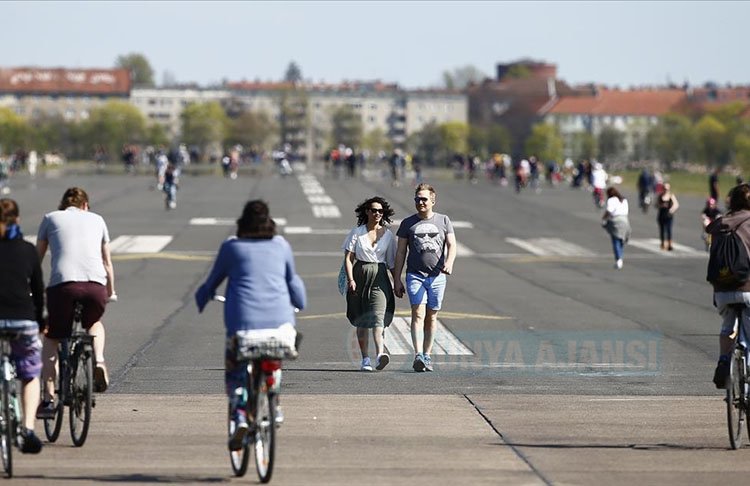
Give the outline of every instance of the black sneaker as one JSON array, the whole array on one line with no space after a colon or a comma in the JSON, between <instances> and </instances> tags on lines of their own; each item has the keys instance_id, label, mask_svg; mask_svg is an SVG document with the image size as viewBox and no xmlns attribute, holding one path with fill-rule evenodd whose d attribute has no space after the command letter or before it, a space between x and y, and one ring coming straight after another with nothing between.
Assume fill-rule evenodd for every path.
<instances>
[{"instance_id":1,"label":"black sneaker","mask_svg":"<svg viewBox=\"0 0 750 486\"><path fill-rule=\"evenodd\" d=\"M54 419L57 411L56 407L52 401L45 401L40 402L40 403L37 409L36 416L37 419Z\"/></svg>"},{"instance_id":2,"label":"black sneaker","mask_svg":"<svg viewBox=\"0 0 750 486\"><path fill-rule=\"evenodd\" d=\"M20 431L18 439L19 443L19 447L22 453L36 454L40 452L43 446L41 440L37 437L33 431L21 426Z\"/></svg>"},{"instance_id":3,"label":"black sneaker","mask_svg":"<svg viewBox=\"0 0 750 486\"><path fill-rule=\"evenodd\" d=\"M729 360L721 359L718 363L713 377L713 381L717 389L726 389L727 384L726 383L730 373L730 365Z\"/></svg>"},{"instance_id":4,"label":"black sneaker","mask_svg":"<svg viewBox=\"0 0 750 486\"><path fill-rule=\"evenodd\" d=\"M419 372L424 372L425 370L425 364L424 359L422 353L417 353L413 362L413 367L414 371Z\"/></svg>"}]
</instances>

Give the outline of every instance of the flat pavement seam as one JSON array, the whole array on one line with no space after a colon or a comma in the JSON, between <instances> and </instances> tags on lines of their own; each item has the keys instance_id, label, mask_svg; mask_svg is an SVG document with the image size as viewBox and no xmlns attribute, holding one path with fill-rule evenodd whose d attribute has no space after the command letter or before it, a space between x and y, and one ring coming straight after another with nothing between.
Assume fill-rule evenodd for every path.
<instances>
[{"instance_id":1,"label":"flat pavement seam","mask_svg":"<svg viewBox=\"0 0 750 486\"><path fill-rule=\"evenodd\" d=\"M517 447L507 441L503 435L492 422L466 394L463 394L464 398L473 406L476 411L505 444L530 468L532 472L538 476L547 486L552 486L554 483L550 480L537 468L530 461Z\"/></svg>"}]
</instances>

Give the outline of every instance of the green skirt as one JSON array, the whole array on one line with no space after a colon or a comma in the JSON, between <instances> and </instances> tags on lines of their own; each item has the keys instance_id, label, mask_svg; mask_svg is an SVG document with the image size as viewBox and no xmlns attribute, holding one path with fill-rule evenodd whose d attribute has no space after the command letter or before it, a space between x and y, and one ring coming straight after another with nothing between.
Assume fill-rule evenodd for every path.
<instances>
[{"instance_id":1,"label":"green skirt","mask_svg":"<svg viewBox=\"0 0 750 486\"><path fill-rule=\"evenodd\" d=\"M395 307L395 299L385 263L371 263L357 261L353 268L353 275L356 286L356 292L347 292L346 296L347 302L347 318L352 325L364 328L387 327L392 323Z\"/></svg>"}]
</instances>

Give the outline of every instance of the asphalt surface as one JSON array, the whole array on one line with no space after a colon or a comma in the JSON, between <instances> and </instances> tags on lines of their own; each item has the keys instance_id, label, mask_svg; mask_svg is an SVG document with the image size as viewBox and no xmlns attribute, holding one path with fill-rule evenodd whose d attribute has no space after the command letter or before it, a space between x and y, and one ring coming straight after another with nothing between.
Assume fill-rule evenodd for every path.
<instances>
[{"instance_id":1,"label":"asphalt surface","mask_svg":"<svg viewBox=\"0 0 750 486\"><path fill-rule=\"evenodd\" d=\"M124 236L164 236L169 243L155 251L114 252L118 302L109 305L105 318L111 389L98 398L90 440L80 452L64 437L35 457L17 455L17 482L41 484L114 483L209 483L231 481L225 446L225 401L223 397L223 330L220 304L212 304L199 315L192 296L207 274L219 244L234 232L234 222L248 198L265 198L295 252L297 268L307 287L309 307L298 315L298 327L304 335L300 359L285 365L282 402L288 419L279 434L278 468L272 483L287 484L413 483L438 484L632 484L709 484L727 480L722 471L748 472L748 450L729 451L723 397L710 381L716 359L719 322L705 278L706 256L700 234L701 198L677 196L682 204L675 218L674 241L685 246L669 253L651 249L658 235L654 212L640 213L633 191L625 190L631 204L632 243L625 248L625 268L615 271L610 242L588 192L562 187L514 193L511 188L453 179L448 172L425 172L438 193L436 211L450 215L461 247L439 319L469 353L434 356L435 373L413 373L410 354L394 354L388 369L375 373L360 373L351 331L336 284L344 235L355 224L354 207L370 195L383 195L392 205L399 220L413 213L413 187L409 181L397 188L374 172L358 179L337 178L316 167L284 179L270 171L242 173L236 181L215 176L183 177L176 210L167 211L151 177L58 172L13 179L11 196L20 203L23 232L33 237L44 213L54 209L66 187L77 185L89 191L92 209L106 218L113 241ZM409 318L407 301L397 300L397 316ZM244 481L256 481L251 469Z\"/></svg>"}]
</instances>

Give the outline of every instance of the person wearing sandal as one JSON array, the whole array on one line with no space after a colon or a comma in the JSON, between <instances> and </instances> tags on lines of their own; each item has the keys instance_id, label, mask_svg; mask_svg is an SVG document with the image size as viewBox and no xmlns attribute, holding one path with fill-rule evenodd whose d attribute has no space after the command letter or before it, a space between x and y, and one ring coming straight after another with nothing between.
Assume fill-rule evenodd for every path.
<instances>
[{"instance_id":1,"label":"person wearing sandal","mask_svg":"<svg viewBox=\"0 0 750 486\"><path fill-rule=\"evenodd\" d=\"M385 353L384 344L385 328L391 324L395 309L395 301L392 284L388 274L389 269L392 274L395 264L396 242L394 235L387 227L394 212L384 198L377 196L366 200L356 207L357 226L350 231L342 246L344 253L344 263L347 279L346 295L347 303L347 317L351 324L356 327L357 338L362 357L361 371L373 372L373 367L369 354L369 343L368 334L371 329L376 352L375 370L383 370L390 361L389 355Z\"/></svg>"},{"instance_id":2,"label":"person wearing sandal","mask_svg":"<svg viewBox=\"0 0 750 486\"><path fill-rule=\"evenodd\" d=\"M100 393L105 392L109 384L108 372L104 360L105 334L102 318L108 301L117 299L114 287L114 274L109 245L110 239L106 223L101 216L90 211L88 195L82 188L72 187L65 191L58 209L45 215L39 227L37 238L37 250L41 261L49 248L51 256L51 272L47 290L48 321L44 334L42 356L43 361L42 374L43 400L38 409L37 418L50 418L54 416L54 392L57 379L57 352L59 340L71 336L75 302L83 303L82 326L92 336L96 362L94 373L94 391Z\"/></svg>"}]
</instances>

